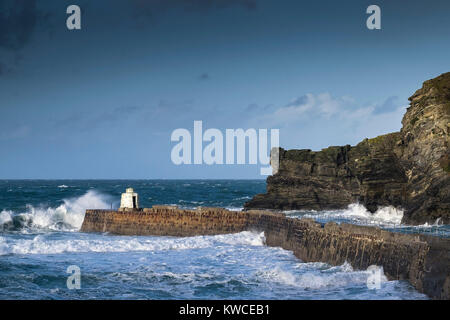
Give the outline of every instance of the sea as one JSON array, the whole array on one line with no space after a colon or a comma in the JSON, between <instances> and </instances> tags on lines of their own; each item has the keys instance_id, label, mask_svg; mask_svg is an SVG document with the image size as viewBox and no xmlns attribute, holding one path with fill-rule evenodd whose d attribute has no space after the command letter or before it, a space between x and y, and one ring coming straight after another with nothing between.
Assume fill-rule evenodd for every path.
<instances>
[{"instance_id":1,"label":"sea","mask_svg":"<svg viewBox=\"0 0 450 320\"><path fill-rule=\"evenodd\" d=\"M138 194L141 208L157 204L176 205L183 208L195 208L202 206L227 208L231 210L241 210L244 203L256 194L265 192L266 184L264 180L0 180L0 299L247 299L428 299L406 281L387 281L381 267L376 267L377 285L373 285L374 270L354 270L347 262L337 267L323 263L305 263L295 257L291 251L265 246L265 233L247 232L225 235L185 237L137 236L121 236L104 233L84 233L80 231L86 209L109 209L118 207L121 193L128 187L133 187ZM286 215L293 218L312 218L320 222L334 221L376 226L397 232L424 233L442 237L450 237L450 226L439 223L411 226L401 224L403 211L390 207L381 208L375 213L370 213L361 205L356 203L343 210L325 211L286 211Z\"/></svg>"}]
</instances>

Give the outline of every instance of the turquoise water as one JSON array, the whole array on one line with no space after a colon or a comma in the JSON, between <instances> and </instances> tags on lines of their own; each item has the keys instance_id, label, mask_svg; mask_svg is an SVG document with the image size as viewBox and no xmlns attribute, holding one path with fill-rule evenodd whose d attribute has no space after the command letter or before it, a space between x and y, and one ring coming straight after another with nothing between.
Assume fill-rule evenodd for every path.
<instances>
[{"instance_id":1,"label":"turquoise water","mask_svg":"<svg viewBox=\"0 0 450 320\"><path fill-rule=\"evenodd\" d=\"M347 264L335 267L322 263L302 263L289 251L264 246L264 233L246 232L228 235L190 237L186 238L119 236L78 232L87 208L117 208L121 194L130 185L139 193L141 207L148 207L154 204L175 204L182 207L215 206L237 210L255 194L265 191L265 181L196 180L106 181L0 181L0 299L371 299L427 299L405 281L387 281L378 267L379 282L377 289L367 285L374 270L355 271ZM361 206L356 205L345 210L321 212L285 212L296 218L311 217L323 221L334 220L408 230L418 228L398 225L400 212L390 209L371 215ZM67 268L74 265L80 268L81 289L67 289ZM445 233L448 226L434 226Z\"/></svg>"}]
</instances>

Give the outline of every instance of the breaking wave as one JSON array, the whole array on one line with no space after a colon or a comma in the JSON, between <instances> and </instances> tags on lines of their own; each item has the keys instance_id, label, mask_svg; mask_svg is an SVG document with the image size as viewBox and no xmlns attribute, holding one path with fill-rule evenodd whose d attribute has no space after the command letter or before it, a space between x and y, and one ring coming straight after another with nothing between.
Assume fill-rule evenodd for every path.
<instances>
[{"instance_id":1,"label":"breaking wave","mask_svg":"<svg viewBox=\"0 0 450 320\"><path fill-rule=\"evenodd\" d=\"M245 231L237 234L209 236L200 236L184 238L154 237L127 237L98 235L93 238L85 239L53 239L51 234L41 234L29 239L8 239L0 236L0 255L15 254L58 254L72 252L111 252L154 251L179 250L209 248L214 248L224 245L230 245L237 246L241 245L252 246L263 246L265 241L264 233L258 233Z\"/></svg>"},{"instance_id":2,"label":"breaking wave","mask_svg":"<svg viewBox=\"0 0 450 320\"><path fill-rule=\"evenodd\" d=\"M102 195L90 189L86 194L76 198L64 199L62 204L57 207L36 207L32 205L27 205L25 212L16 213L9 210L4 210L0 212L0 231L35 231L41 229L60 231L78 231L81 227L84 217L86 209L100 209L108 207L107 196Z\"/></svg>"},{"instance_id":3,"label":"breaking wave","mask_svg":"<svg viewBox=\"0 0 450 320\"><path fill-rule=\"evenodd\" d=\"M270 270L266 270L259 275L262 278L267 281L275 282L303 289L313 289L315 290L325 288L329 289L334 288L340 288L348 286L366 285L369 277L374 274L378 274L380 284L384 283L388 281L387 277L384 275L383 268L379 266L372 266L365 270L354 270L350 264L346 262L343 265L332 267L324 263L302 263L297 270L284 270L281 266Z\"/></svg>"},{"instance_id":4,"label":"breaking wave","mask_svg":"<svg viewBox=\"0 0 450 320\"><path fill-rule=\"evenodd\" d=\"M289 211L285 212L288 216L311 218L324 222L333 221L365 225L373 225L387 227L391 227L400 225L403 217L403 210L395 208L391 206L380 208L374 213L369 212L363 205L355 203L357 204L350 204L347 209L341 210L317 211Z\"/></svg>"}]
</instances>

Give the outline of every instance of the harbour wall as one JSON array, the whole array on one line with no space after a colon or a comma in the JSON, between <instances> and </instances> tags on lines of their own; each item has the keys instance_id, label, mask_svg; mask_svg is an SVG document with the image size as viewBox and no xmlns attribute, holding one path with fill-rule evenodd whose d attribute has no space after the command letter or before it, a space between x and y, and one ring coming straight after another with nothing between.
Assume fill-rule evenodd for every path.
<instances>
[{"instance_id":1,"label":"harbour wall","mask_svg":"<svg viewBox=\"0 0 450 320\"><path fill-rule=\"evenodd\" d=\"M87 210L81 232L105 232L122 235L178 236L178 237L235 233L243 231L256 231L265 233L266 245L293 251L294 255L304 262L324 262L334 265L340 265L347 261L355 269L365 270L372 265L382 266L387 279L408 280L419 291L434 299L450 299L450 240L426 235L394 233L375 227L358 226L349 224L337 224L332 222L321 224L309 219L288 218L284 214L257 210L237 212L219 208L200 208L196 210L186 210L168 206L155 206L147 209L123 211L101 210Z\"/></svg>"}]
</instances>

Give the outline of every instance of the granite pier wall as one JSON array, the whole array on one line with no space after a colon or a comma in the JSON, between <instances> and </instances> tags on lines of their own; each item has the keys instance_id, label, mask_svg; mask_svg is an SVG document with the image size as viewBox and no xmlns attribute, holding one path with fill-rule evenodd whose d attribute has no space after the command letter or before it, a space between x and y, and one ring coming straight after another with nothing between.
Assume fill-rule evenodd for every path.
<instances>
[{"instance_id":1,"label":"granite pier wall","mask_svg":"<svg viewBox=\"0 0 450 320\"><path fill-rule=\"evenodd\" d=\"M81 232L104 232L123 235L190 236L235 233L243 231L256 231L265 233L266 245L293 251L294 255L305 262L325 262L336 266L348 261L353 268L365 270L372 265L383 266L384 274L390 279L408 280L416 289L434 299L450 299L450 239L444 239L426 235L394 233L374 227L368 227L345 224L328 223L324 225L309 219L301 219L289 218L282 214L265 211L253 210L239 212L218 208L202 208L195 210L185 210L167 206L155 206L149 209L126 211L96 210L87 210Z\"/></svg>"}]
</instances>

